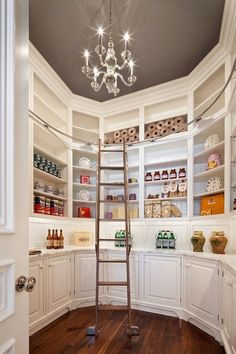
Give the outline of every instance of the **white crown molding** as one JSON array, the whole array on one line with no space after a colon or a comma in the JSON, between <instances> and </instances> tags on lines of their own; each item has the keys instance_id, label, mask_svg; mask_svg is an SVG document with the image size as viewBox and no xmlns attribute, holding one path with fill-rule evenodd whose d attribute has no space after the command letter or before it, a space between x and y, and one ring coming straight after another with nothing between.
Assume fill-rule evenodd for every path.
<instances>
[{"instance_id":1,"label":"white crown molding","mask_svg":"<svg viewBox=\"0 0 236 354\"><path fill-rule=\"evenodd\" d=\"M236 1L234 0L226 0L224 10L222 23L220 37L219 42L220 46L224 47L227 52L230 53L233 45L233 39L236 33Z\"/></svg>"}]
</instances>

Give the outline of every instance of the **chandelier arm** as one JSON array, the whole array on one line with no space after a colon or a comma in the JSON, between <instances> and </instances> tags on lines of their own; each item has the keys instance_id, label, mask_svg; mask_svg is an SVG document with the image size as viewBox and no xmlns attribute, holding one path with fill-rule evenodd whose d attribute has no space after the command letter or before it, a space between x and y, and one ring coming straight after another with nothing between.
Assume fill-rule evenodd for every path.
<instances>
[{"instance_id":1,"label":"chandelier arm","mask_svg":"<svg viewBox=\"0 0 236 354\"><path fill-rule=\"evenodd\" d=\"M132 83L128 83L123 77L120 73L117 73L118 78L119 77L123 84L124 84L128 87L130 87L134 84Z\"/></svg>"},{"instance_id":2,"label":"chandelier arm","mask_svg":"<svg viewBox=\"0 0 236 354\"><path fill-rule=\"evenodd\" d=\"M117 65L116 66L119 71L123 70L127 65L128 64L128 60L127 62L126 58L121 66Z\"/></svg>"},{"instance_id":3,"label":"chandelier arm","mask_svg":"<svg viewBox=\"0 0 236 354\"><path fill-rule=\"evenodd\" d=\"M99 55L99 60L102 67L105 67L106 65L103 60L102 54L101 56L99 53L98 57Z\"/></svg>"},{"instance_id":4,"label":"chandelier arm","mask_svg":"<svg viewBox=\"0 0 236 354\"><path fill-rule=\"evenodd\" d=\"M104 79L102 79L97 90L96 89L97 92L100 91L100 90L102 87L104 83Z\"/></svg>"}]
</instances>

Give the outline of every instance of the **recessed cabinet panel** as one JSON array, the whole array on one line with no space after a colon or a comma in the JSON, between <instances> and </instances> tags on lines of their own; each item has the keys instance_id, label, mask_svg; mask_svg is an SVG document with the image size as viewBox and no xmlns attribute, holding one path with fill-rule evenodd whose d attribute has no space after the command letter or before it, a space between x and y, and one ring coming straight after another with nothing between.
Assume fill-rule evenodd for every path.
<instances>
[{"instance_id":1,"label":"recessed cabinet panel","mask_svg":"<svg viewBox=\"0 0 236 354\"><path fill-rule=\"evenodd\" d=\"M130 276L131 298L133 300L138 299L139 279L138 256L130 256ZM108 281L127 281L126 267L126 263L122 264L109 264L107 274L108 272ZM123 286L117 286L113 287L108 287L108 295L111 296L121 298L127 298L127 287ZM108 257L110 260L119 259L125 259L125 254L115 253L109 253Z\"/></svg>"},{"instance_id":2,"label":"recessed cabinet panel","mask_svg":"<svg viewBox=\"0 0 236 354\"><path fill-rule=\"evenodd\" d=\"M210 322L214 324L218 323L219 290L218 271L218 264L214 262L198 261L199 260L185 259L185 290L186 302L187 310L191 312L199 318Z\"/></svg>"},{"instance_id":3,"label":"recessed cabinet panel","mask_svg":"<svg viewBox=\"0 0 236 354\"><path fill-rule=\"evenodd\" d=\"M145 256L144 267L144 275L145 281L144 286L145 296L145 301L156 304L169 306L176 307L180 307L180 258L174 257L165 257L149 256Z\"/></svg>"},{"instance_id":4,"label":"recessed cabinet panel","mask_svg":"<svg viewBox=\"0 0 236 354\"><path fill-rule=\"evenodd\" d=\"M35 322L44 316L45 312L45 280L44 259L38 259L36 260L32 260L30 261L29 272L29 276L33 276L36 280L36 284L33 290L29 295L29 320L30 324Z\"/></svg>"},{"instance_id":5,"label":"recessed cabinet panel","mask_svg":"<svg viewBox=\"0 0 236 354\"><path fill-rule=\"evenodd\" d=\"M53 257L49 257L48 272L48 278L49 308L49 312L51 312L63 305L69 301L71 296L71 277L72 273L71 264L71 255L62 255L64 256Z\"/></svg>"},{"instance_id":6,"label":"recessed cabinet panel","mask_svg":"<svg viewBox=\"0 0 236 354\"><path fill-rule=\"evenodd\" d=\"M232 316L232 303L233 299L232 297L233 293L232 288L232 278L231 274L226 271L224 271L224 275L222 278L222 312L223 322L222 320L223 329L228 341L230 340L231 329L232 321L231 314Z\"/></svg>"},{"instance_id":7,"label":"recessed cabinet panel","mask_svg":"<svg viewBox=\"0 0 236 354\"><path fill-rule=\"evenodd\" d=\"M75 257L75 297L79 299L88 298L93 298L95 302L96 275L96 258L94 254L76 254ZM100 264L100 279L102 279L102 268Z\"/></svg>"},{"instance_id":8,"label":"recessed cabinet panel","mask_svg":"<svg viewBox=\"0 0 236 354\"><path fill-rule=\"evenodd\" d=\"M233 278L232 289L232 309L231 314L232 318L231 331L231 345L233 354L236 354L236 277Z\"/></svg>"}]
</instances>

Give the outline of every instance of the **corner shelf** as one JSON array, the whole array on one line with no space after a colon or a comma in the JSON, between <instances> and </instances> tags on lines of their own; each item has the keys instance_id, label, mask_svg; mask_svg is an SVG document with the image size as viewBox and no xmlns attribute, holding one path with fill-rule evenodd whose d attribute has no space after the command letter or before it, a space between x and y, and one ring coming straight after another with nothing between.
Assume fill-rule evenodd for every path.
<instances>
[{"instance_id":1,"label":"corner shelf","mask_svg":"<svg viewBox=\"0 0 236 354\"><path fill-rule=\"evenodd\" d=\"M33 189L33 193L39 195L47 197L51 199L55 199L61 201L67 201L67 198L65 197L58 196L53 194L40 191L36 189Z\"/></svg>"},{"instance_id":2,"label":"corner shelf","mask_svg":"<svg viewBox=\"0 0 236 354\"><path fill-rule=\"evenodd\" d=\"M73 199L73 202L76 203L91 204L96 204L96 201L92 200L87 201L83 200L81 200Z\"/></svg>"},{"instance_id":3,"label":"corner shelf","mask_svg":"<svg viewBox=\"0 0 236 354\"><path fill-rule=\"evenodd\" d=\"M194 179L196 181L203 181L207 178L215 176L218 174L223 174L224 170L224 165L221 165L215 168L211 169L210 169L198 174L195 174Z\"/></svg>"},{"instance_id":4,"label":"corner shelf","mask_svg":"<svg viewBox=\"0 0 236 354\"><path fill-rule=\"evenodd\" d=\"M165 167L166 166L173 165L173 167L177 166L186 165L187 163L187 158L182 159L180 158L181 159L177 159L166 161L159 161L147 163L144 164L144 168L154 167L158 165L158 169L161 169Z\"/></svg>"},{"instance_id":5,"label":"corner shelf","mask_svg":"<svg viewBox=\"0 0 236 354\"><path fill-rule=\"evenodd\" d=\"M215 152L223 152L224 150L224 141L221 141L221 142L210 148L202 151L194 155L194 162L197 163L205 162L209 155Z\"/></svg>"},{"instance_id":6,"label":"corner shelf","mask_svg":"<svg viewBox=\"0 0 236 354\"><path fill-rule=\"evenodd\" d=\"M96 174L97 170L93 168L85 168L73 165L73 169L76 170L83 172L85 172L91 174Z\"/></svg>"},{"instance_id":7,"label":"corner shelf","mask_svg":"<svg viewBox=\"0 0 236 354\"><path fill-rule=\"evenodd\" d=\"M66 184L67 182L67 181L63 179L50 174L39 169L35 167L33 167L34 176L45 180L52 183L59 184Z\"/></svg>"},{"instance_id":8,"label":"corner shelf","mask_svg":"<svg viewBox=\"0 0 236 354\"><path fill-rule=\"evenodd\" d=\"M194 195L194 198L201 198L201 197L214 195L224 193L224 188L220 189L218 191L210 192L205 192L197 194Z\"/></svg>"}]
</instances>

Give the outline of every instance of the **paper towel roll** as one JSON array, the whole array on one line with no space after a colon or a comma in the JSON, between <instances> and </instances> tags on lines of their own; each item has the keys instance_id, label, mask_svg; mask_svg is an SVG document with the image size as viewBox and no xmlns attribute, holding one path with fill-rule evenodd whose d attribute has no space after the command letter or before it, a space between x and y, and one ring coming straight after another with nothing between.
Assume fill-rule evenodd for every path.
<instances>
[{"instance_id":1,"label":"paper towel roll","mask_svg":"<svg viewBox=\"0 0 236 354\"><path fill-rule=\"evenodd\" d=\"M121 136L122 138L126 138L128 135L128 131L129 130L125 129L121 131Z\"/></svg>"},{"instance_id":2,"label":"paper towel roll","mask_svg":"<svg viewBox=\"0 0 236 354\"><path fill-rule=\"evenodd\" d=\"M156 125L155 123L152 123L148 124L147 130L150 132L151 132L155 129Z\"/></svg>"},{"instance_id":3,"label":"paper towel roll","mask_svg":"<svg viewBox=\"0 0 236 354\"><path fill-rule=\"evenodd\" d=\"M130 128L128 130L128 136L134 136L136 133L136 128L134 127Z\"/></svg>"},{"instance_id":4,"label":"paper towel roll","mask_svg":"<svg viewBox=\"0 0 236 354\"><path fill-rule=\"evenodd\" d=\"M113 138L116 139L120 138L121 132L119 131L115 131L113 134Z\"/></svg>"}]
</instances>

